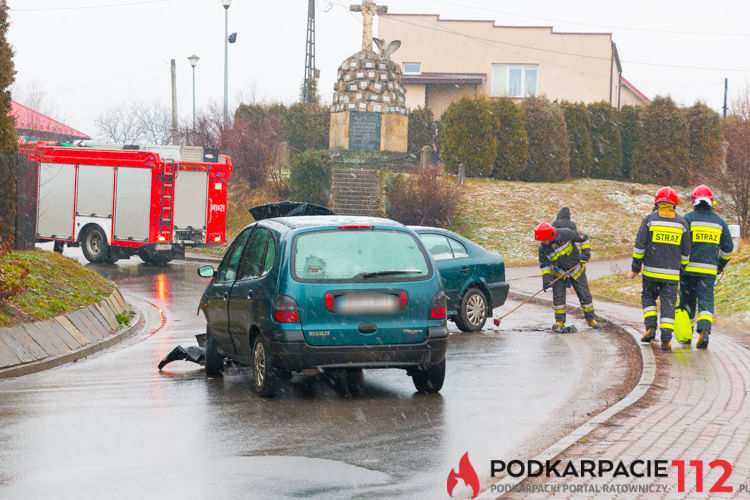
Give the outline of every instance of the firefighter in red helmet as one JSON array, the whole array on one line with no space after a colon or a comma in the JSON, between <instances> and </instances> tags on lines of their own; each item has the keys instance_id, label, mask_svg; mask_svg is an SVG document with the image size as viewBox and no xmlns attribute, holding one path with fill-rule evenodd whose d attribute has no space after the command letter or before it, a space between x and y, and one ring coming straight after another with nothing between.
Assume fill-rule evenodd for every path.
<instances>
[{"instance_id":1,"label":"firefighter in red helmet","mask_svg":"<svg viewBox=\"0 0 750 500\"><path fill-rule=\"evenodd\" d=\"M713 320L714 302L714 288L716 276L721 273L731 257L734 247L729 229L725 221L713 211L714 202L712 190L707 186L701 185L696 187L692 195L694 210L684 216L690 230L691 248L690 257L680 282L680 302L686 309L691 319L697 322L696 327L699 334L696 348L707 348Z\"/></svg>"},{"instance_id":2,"label":"firefighter in red helmet","mask_svg":"<svg viewBox=\"0 0 750 500\"><path fill-rule=\"evenodd\" d=\"M637 233L630 275L634 278L638 273L643 272L642 301L645 332L640 342L650 342L656 335L657 324L661 331L661 350L671 351L670 343L674 328L674 318L678 287L683 268L688 262L691 245L687 223L676 211L678 200L677 193L670 187L662 187L656 193L654 210L644 218ZM657 312L656 301L660 297L660 319L657 323Z\"/></svg>"},{"instance_id":3,"label":"firefighter in red helmet","mask_svg":"<svg viewBox=\"0 0 750 500\"><path fill-rule=\"evenodd\" d=\"M555 323L552 328L557 332L564 332L566 317L566 296L567 286L572 286L577 294L587 323L593 328L600 328L595 316L592 297L589 288L585 271L585 263L589 261L591 245L586 235L568 228L556 228L551 224L544 222L535 227L534 235L535 241L540 241L539 250L539 261L542 273L544 291L549 288L550 284L555 278L567 273L566 277L557 281L552 285L553 291L553 305L555 317ZM580 253L578 247L580 243Z\"/></svg>"}]
</instances>

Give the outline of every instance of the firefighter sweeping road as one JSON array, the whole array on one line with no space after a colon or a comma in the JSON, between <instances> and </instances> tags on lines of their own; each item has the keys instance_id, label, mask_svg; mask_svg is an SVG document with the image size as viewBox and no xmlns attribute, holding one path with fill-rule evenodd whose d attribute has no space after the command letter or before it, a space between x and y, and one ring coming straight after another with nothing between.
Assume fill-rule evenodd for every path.
<instances>
[{"instance_id":1,"label":"firefighter sweeping road","mask_svg":"<svg viewBox=\"0 0 750 500\"><path fill-rule=\"evenodd\" d=\"M419 395L402 370L366 370L361 388L349 394L334 377L296 378L283 384L276 399L260 399L252 393L249 369L230 368L223 378L207 379L201 366L181 361L169 364L160 374L156 364L177 345L195 345L194 335L204 329L205 321L194 313L206 282L196 275L197 262L174 261L164 268L147 266L135 257L113 265L88 265L116 283L127 299L144 314L145 324L140 334L110 350L72 364L20 378L0 381L0 465L0 498L206 498L213 495L223 498L446 498L446 476L468 449L483 484L488 484L488 460L500 457L532 457L624 395L623 382L629 374L618 337L608 326L594 332L580 317L569 316L569 322L579 324L579 334L561 335L549 332L548 306L527 304L494 331L489 320L482 332L463 334L452 323L448 352L448 376L440 394ZM78 249L65 249L64 253L86 262ZM519 303L510 300L496 315ZM606 380L596 374L607 372Z\"/></svg>"}]
</instances>

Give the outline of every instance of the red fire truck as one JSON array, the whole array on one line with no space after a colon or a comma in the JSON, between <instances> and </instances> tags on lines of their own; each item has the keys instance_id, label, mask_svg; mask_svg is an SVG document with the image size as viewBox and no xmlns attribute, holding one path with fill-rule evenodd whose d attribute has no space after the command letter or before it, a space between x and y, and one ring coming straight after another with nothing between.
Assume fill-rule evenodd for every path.
<instances>
[{"instance_id":1,"label":"red fire truck","mask_svg":"<svg viewBox=\"0 0 750 500\"><path fill-rule=\"evenodd\" d=\"M55 248L62 250L62 245L81 246L85 257L91 262L113 262L136 254L148 264L161 265L184 253L185 246L225 243L227 184L232 172L231 159L215 150L187 146L121 147L83 147L40 143L35 145L25 144L21 149L38 168L36 231L36 241L55 241Z\"/></svg>"}]
</instances>

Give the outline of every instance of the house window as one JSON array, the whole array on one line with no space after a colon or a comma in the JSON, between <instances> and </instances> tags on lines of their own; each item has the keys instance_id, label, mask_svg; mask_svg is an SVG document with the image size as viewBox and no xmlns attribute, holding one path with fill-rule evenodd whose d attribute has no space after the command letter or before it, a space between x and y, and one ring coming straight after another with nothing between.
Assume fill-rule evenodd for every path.
<instances>
[{"instance_id":1,"label":"house window","mask_svg":"<svg viewBox=\"0 0 750 500\"><path fill-rule=\"evenodd\" d=\"M421 63L403 63L403 73L406 74L421 74Z\"/></svg>"},{"instance_id":2,"label":"house window","mask_svg":"<svg viewBox=\"0 0 750 500\"><path fill-rule=\"evenodd\" d=\"M538 65L526 65L492 64L492 96L527 97L538 94Z\"/></svg>"}]
</instances>

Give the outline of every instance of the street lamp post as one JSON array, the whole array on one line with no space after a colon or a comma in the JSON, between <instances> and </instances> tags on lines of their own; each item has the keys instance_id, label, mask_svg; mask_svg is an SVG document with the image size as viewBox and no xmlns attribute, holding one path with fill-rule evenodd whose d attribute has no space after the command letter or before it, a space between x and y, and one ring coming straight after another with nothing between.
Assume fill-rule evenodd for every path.
<instances>
[{"instance_id":1,"label":"street lamp post","mask_svg":"<svg viewBox=\"0 0 750 500\"><path fill-rule=\"evenodd\" d=\"M196 111L195 88L195 69L196 65L200 58L196 55L191 55L193 56L188 57L189 62L192 67L192 90L193 90L192 94L193 126L193 131L195 131L196 125Z\"/></svg>"},{"instance_id":2,"label":"street lamp post","mask_svg":"<svg viewBox=\"0 0 750 500\"><path fill-rule=\"evenodd\" d=\"M224 123L228 123L228 45L229 41L228 26L228 11L232 0L222 0L222 4L225 10L225 33L224 38L225 44L224 85L224 103L223 107Z\"/></svg>"}]
</instances>

